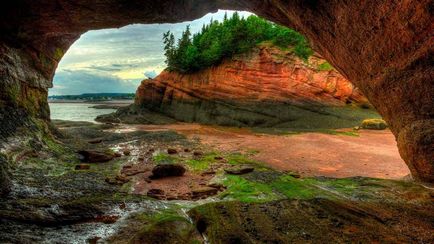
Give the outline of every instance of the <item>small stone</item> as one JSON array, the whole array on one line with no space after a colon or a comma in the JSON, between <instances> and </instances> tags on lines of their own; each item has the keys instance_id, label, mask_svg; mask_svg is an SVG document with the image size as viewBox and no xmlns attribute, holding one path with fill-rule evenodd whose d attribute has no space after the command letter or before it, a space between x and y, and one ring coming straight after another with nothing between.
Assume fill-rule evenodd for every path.
<instances>
[{"instance_id":1,"label":"small stone","mask_svg":"<svg viewBox=\"0 0 434 244\"><path fill-rule=\"evenodd\" d=\"M212 175L217 173L213 170L208 170L203 172L202 171L201 175Z\"/></svg>"},{"instance_id":2,"label":"small stone","mask_svg":"<svg viewBox=\"0 0 434 244\"><path fill-rule=\"evenodd\" d=\"M168 150L167 148L167 153L170 154L177 154L178 153L176 149L170 148Z\"/></svg>"},{"instance_id":3,"label":"small stone","mask_svg":"<svg viewBox=\"0 0 434 244\"><path fill-rule=\"evenodd\" d=\"M207 186L210 187L215 188L219 190L227 188L223 185L224 184L214 182L212 183L208 183Z\"/></svg>"},{"instance_id":4,"label":"small stone","mask_svg":"<svg viewBox=\"0 0 434 244\"><path fill-rule=\"evenodd\" d=\"M223 160L224 158L220 156L217 156L213 158L216 160Z\"/></svg>"},{"instance_id":5,"label":"small stone","mask_svg":"<svg viewBox=\"0 0 434 244\"><path fill-rule=\"evenodd\" d=\"M87 142L90 144L97 144L102 143L103 140L100 138L95 138L97 139L88 140Z\"/></svg>"},{"instance_id":6,"label":"small stone","mask_svg":"<svg viewBox=\"0 0 434 244\"><path fill-rule=\"evenodd\" d=\"M99 240L102 238L97 236L95 237L89 238L88 241L89 244L94 244L98 243L98 239Z\"/></svg>"},{"instance_id":7,"label":"small stone","mask_svg":"<svg viewBox=\"0 0 434 244\"><path fill-rule=\"evenodd\" d=\"M90 165L86 164L79 164L75 166L75 170L86 170L90 169Z\"/></svg>"},{"instance_id":8,"label":"small stone","mask_svg":"<svg viewBox=\"0 0 434 244\"><path fill-rule=\"evenodd\" d=\"M203 154L203 152L199 151L194 151L193 154L195 156L202 156Z\"/></svg>"},{"instance_id":9,"label":"small stone","mask_svg":"<svg viewBox=\"0 0 434 244\"><path fill-rule=\"evenodd\" d=\"M129 182L129 179L124 175L117 175L115 178L118 182L123 184Z\"/></svg>"},{"instance_id":10,"label":"small stone","mask_svg":"<svg viewBox=\"0 0 434 244\"><path fill-rule=\"evenodd\" d=\"M177 164L161 164L156 166L155 166L152 171L152 175L151 178L154 179L162 178L166 177L175 176L183 176L186 170L183 165Z\"/></svg>"},{"instance_id":11,"label":"small stone","mask_svg":"<svg viewBox=\"0 0 434 244\"><path fill-rule=\"evenodd\" d=\"M191 150L187 148L186 149L185 147L184 152L190 152Z\"/></svg>"},{"instance_id":12,"label":"small stone","mask_svg":"<svg viewBox=\"0 0 434 244\"><path fill-rule=\"evenodd\" d=\"M290 172L289 175L295 178L301 178L301 175L297 173L293 172Z\"/></svg>"},{"instance_id":13,"label":"small stone","mask_svg":"<svg viewBox=\"0 0 434 244\"><path fill-rule=\"evenodd\" d=\"M192 189L192 194L193 198L200 198L214 195L218 193L218 189L211 187L206 186L202 186L200 187L199 187Z\"/></svg>"},{"instance_id":14,"label":"small stone","mask_svg":"<svg viewBox=\"0 0 434 244\"><path fill-rule=\"evenodd\" d=\"M225 171L227 174L238 175L246 174L251 172L254 171L254 168L249 166L236 166L229 168L225 169Z\"/></svg>"},{"instance_id":15,"label":"small stone","mask_svg":"<svg viewBox=\"0 0 434 244\"><path fill-rule=\"evenodd\" d=\"M124 151L123 149L123 153L126 157L127 156L131 155L131 151L129 149L125 149Z\"/></svg>"},{"instance_id":16,"label":"small stone","mask_svg":"<svg viewBox=\"0 0 434 244\"><path fill-rule=\"evenodd\" d=\"M77 152L82 156L82 161L84 162L93 163L102 162L106 162L111 160L115 157L113 153L104 152L95 150L82 150Z\"/></svg>"},{"instance_id":17,"label":"small stone","mask_svg":"<svg viewBox=\"0 0 434 244\"><path fill-rule=\"evenodd\" d=\"M159 189L150 189L149 191L148 189L147 196L149 197L157 199L163 199L165 198L165 194L163 190Z\"/></svg>"},{"instance_id":18,"label":"small stone","mask_svg":"<svg viewBox=\"0 0 434 244\"><path fill-rule=\"evenodd\" d=\"M119 206L120 209L125 209L126 208L126 204L125 203L121 203Z\"/></svg>"}]
</instances>

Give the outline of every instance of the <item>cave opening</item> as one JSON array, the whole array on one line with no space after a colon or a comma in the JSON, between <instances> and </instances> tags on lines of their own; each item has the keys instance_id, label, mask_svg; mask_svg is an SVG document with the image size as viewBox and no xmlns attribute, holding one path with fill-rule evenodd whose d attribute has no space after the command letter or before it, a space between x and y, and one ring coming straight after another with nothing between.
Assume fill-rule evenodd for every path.
<instances>
[{"instance_id":1,"label":"cave opening","mask_svg":"<svg viewBox=\"0 0 434 244\"><path fill-rule=\"evenodd\" d=\"M426 182L433 181L433 100L432 59L429 33L432 22L429 1L389 2L292 1L139 1L56 1L40 3L24 0L6 4L0 11L0 26L6 35L0 37L0 74L4 82L0 95L1 148L0 157L0 218L0 242L91 242L177 243L222 243L245 240L286 243L311 241L324 242L362 242L385 241L430 243L433 217L432 189L405 176L410 169L414 179ZM306 37L315 52L303 60L295 54L295 48L279 49L266 42L257 46L248 55L240 54L193 74L165 72L139 83L133 105L101 118L99 123L50 119L47 97L56 68L68 48L86 31L124 26L131 23L163 23L195 19L218 8L248 10L275 22L297 29ZM119 78L130 79L119 68L119 64L106 66L91 62L74 68L81 71L110 70ZM68 68L60 67L57 78L74 74L72 65ZM356 127L385 129L379 114L386 120L388 130L369 130ZM289 88L282 80L303 81ZM360 125L361 118L375 119ZM297 101L278 100L286 96ZM202 79L202 83L193 83L192 79ZM361 102L362 96L370 103ZM236 100L242 95L248 99Z\"/></svg>"}]
</instances>

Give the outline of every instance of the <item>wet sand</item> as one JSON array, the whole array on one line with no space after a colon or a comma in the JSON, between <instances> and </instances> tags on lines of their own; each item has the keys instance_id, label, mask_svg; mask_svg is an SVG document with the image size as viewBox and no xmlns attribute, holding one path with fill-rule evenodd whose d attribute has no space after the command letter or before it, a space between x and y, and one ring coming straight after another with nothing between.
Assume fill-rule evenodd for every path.
<instances>
[{"instance_id":1,"label":"wet sand","mask_svg":"<svg viewBox=\"0 0 434 244\"><path fill-rule=\"evenodd\" d=\"M267 164L275 169L285 171L294 171L306 176L350 177L359 176L389 179L400 179L410 174L409 170L404 161L400 157L393 134L388 130L379 131L365 130L359 130L359 136L335 135L320 133L304 133L292 135L275 135L255 133L247 129L242 129L227 127L208 126L195 124L174 124L172 125L149 125L125 126L123 130L132 130L136 129L149 131L174 130L192 139L197 138L204 144L221 151L232 152L254 152L253 158Z\"/></svg>"}]
</instances>

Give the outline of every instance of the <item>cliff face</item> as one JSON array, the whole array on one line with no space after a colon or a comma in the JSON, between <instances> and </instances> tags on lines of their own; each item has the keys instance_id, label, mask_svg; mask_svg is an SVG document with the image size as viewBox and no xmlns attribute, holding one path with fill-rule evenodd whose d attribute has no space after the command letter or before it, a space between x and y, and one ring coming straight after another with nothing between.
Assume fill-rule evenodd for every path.
<instances>
[{"instance_id":1,"label":"cliff face","mask_svg":"<svg viewBox=\"0 0 434 244\"><path fill-rule=\"evenodd\" d=\"M190 74L186 74L164 71L154 79L143 80L137 91L135 103L137 107L159 112L182 121L241 126L285 126L301 128L323 128L338 127L343 125L352 126L358 124L360 120L369 111L360 111L359 106L368 104L367 100L361 92L335 70L324 65L326 61L317 56L312 56L307 63L295 56L290 50L283 51L268 44L263 44L248 53L224 60L220 65ZM340 118L345 121L337 122Z\"/></svg>"}]
</instances>

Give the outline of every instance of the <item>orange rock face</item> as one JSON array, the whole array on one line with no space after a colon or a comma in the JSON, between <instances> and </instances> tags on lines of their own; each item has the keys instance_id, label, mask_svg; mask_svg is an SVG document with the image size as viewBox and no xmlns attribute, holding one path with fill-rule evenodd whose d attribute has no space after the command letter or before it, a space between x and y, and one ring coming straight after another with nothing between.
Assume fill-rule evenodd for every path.
<instances>
[{"instance_id":1,"label":"orange rock face","mask_svg":"<svg viewBox=\"0 0 434 244\"><path fill-rule=\"evenodd\" d=\"M247 102L275 102L299 104L314 103L333 106L342 106L348 103L367 103L367 100L356 87L333 69L320 71L318 66L326 61L317 56L312 56L307 63L293 55L290 51L282 51L275 47L267 47L263 45L249 53L235 57L231 60L226 60L218 66L210 68L191 74L182 74L174 72L163 71L159 76L154 79L144 80L137 91L136 104L141 105L162 95L164 100L185 100L197 98L211 100ZM157 89L148 89L153 86ZM154 94L163 92L164 94Z\"/></svg>"},{"instance_id":2,"label":"orange rock face","mask_svg":"<svg viewBox=\"0 0 434 244\"><path fill-rule=\"evenodd\" d=\"M349 107L349 104L368 104L367 100L357 88L332 68L321 70L320 65L326 62L318 56L313 56L306 62L295 56L290 50L283 51L269 44L263 44L248 53L236 56L231 59L224 60L220 65L202 70L191 74L183 74L175 72L164 71L154 79L144 80L137 91L135 105L160 112L182 121L207 123L212 124L270 126L285 124L289 121L302 120L313 113L317 115L320 111L330 107ZM351 118L355 124L359 123L358 118ZM338 115L330 112L332 117Z\"/></svg>"}]
</instances>

